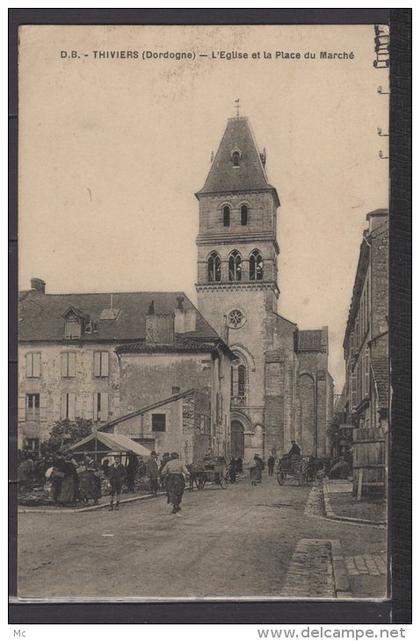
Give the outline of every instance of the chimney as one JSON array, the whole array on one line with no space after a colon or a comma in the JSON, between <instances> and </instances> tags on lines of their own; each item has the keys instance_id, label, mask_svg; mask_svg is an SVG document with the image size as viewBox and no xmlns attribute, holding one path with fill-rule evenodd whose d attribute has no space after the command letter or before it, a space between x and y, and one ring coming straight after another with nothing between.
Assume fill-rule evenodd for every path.
<instances>
[{"instance_id":1,"label":"chimney","mask_svg":"<svg viewBox=\"0 0 420 641\"><path fill-rule=\"evenodd\" d=\"M153 300L149 307L146 317L146 343L151 344L155 343L164 344L170 344L174 342L175 322L174 323L175 317L174 313L159 314L155 312L154 303Z\"/></svg>"},{"instance_id":2,"label":"chimney","mask_svg":"<svg viewBox=\"0 0 420 641\"><path fill-rule=\"evenodd\" d=\"M196 330L196 311L194 307L190 307L186 310L184 303L185 299L182 295L177 298L177 306L175 310L175 332L180 334L188 332L192 332Z\"/></svg>"},{"instance_id":3,"label":"chimney","mask_svg":"<svg viewBox=\"0 0 420 641\"><path fill-rule=\"evenodd\" d=\"M369 228L368 233L370 233L378 227L383 224L386 219L387 221L388 215L388 209L377 209L367 214L366 219L369 223Z\"/></svg>"},{"instance_id":4,"label":"chimney","mask_svg":"<svg viewBox=\"0 0 420 641\"><path fill-rule=\"evenodd\" d=\"M31 289L36 291L41 294L45 294L46 289L46 285L45 281L39 278L32 278L31 281Z\"/></svg>"},{"instance_id":5,"label":"chimney","mask_svg":"<svg viewBox=\"0 0 420 641\"><path fill-rule=\"evenodd\" d=\"M328 326L323 326L321 330L321 351L324 352L328 353Z\"/></svg>"}]
</instances>

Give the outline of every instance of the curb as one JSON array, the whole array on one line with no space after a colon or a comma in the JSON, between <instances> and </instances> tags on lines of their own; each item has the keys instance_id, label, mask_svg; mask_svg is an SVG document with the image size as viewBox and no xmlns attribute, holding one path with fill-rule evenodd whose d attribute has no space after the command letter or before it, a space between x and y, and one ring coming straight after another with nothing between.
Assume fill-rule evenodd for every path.
<instances>
[{"instance_id":1,"label":"curb","mask_svg":"<svg viewBox=\"0 0 420 641\"><path fill-rule=\"evenodd\" d=\"M379 527L386 527L387 524L386 521L375 521L366 519L362 519L357 517L348 517L339 515L335 513L332 509L329 494L327 480L326 482L324 478L323 483L323 493L325 510L327 518L333 520L339 521L356 523L368 525L373 525Z\"/></svg>"},{"instance_id":2,"label":"curb","mask_svg":"<svg viewBox=\"0 0 420 641\"><path fill-rule=\"evenodd\" d=\"M338 540L331 540L331 551L333 571L333 577L335 593L337 598L352 598L352 594L348 575L342 551L341 542Z\"/></svg>"},{"instance_id":3,"label":"curb","mask_svg":"<svg viewBox=\"0 0 420 641\"><path fill-rule=\"evenodd\" d=\"M60 510L29 508L18 508L18 514L25 513L48 514L67 514L82 513L104 509L109 507L109 501L98 505L94 505L83 508L64 508ZM163 492L158 492L157 496L150 494L139 496L131 497L120 501L120 505L137 501L156 498L167 495Z\"/></svg>"}]
</instances>

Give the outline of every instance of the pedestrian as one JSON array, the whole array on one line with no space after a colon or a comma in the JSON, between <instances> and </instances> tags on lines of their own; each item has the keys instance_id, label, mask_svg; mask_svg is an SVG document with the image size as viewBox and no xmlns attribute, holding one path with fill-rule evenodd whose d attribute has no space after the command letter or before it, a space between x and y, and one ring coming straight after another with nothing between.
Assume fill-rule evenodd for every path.
<instances>
[{"instance_id":1,"label":"pedestrian","mask_svg":"<svg viewBox=\"0 0 420 641\"><path fill-rule=\"evenodd\" d=\"M232 457L231 459L228 467L229 479L231 483L235 483L236 481L236 474L237 468L235 459Z\"/></svg>"},{"instance_id":2,"label":"pedestrian","mask_svg":"<svg viewBox=\"0 0 420 641\"><path fill-rule=\"evenodd\" d=\"M165 466L170 459L171 461L171 455L167 452L166 452L162 454L160 466L159 469L159 475L161 487L162 490L166 490L166 477L162 476L162 472Z\"/></svg>"},{"instance_id":3,"label":"pedestrian","mask_svg":"<svg viewBox=\"0 0 420 641\"><path fill-rule=\"evenodd\" d=\"M158 456L156 452L152 450L150 458L147 462L146 466L147 470L147 474L149 479L150 485L150 490L153 495L156 496L158 492L158 479L159 473Z\"/></svg>"},{"instance_id":4,"label":"pedestrian","mask_svg":"<svg viewBox=\"0 0 420 641\"><path fill-rule=\"evenodd\" d=\"M84 502L88 502L89 499L93 499L95 505L97 504L99 499L101 496L101 484L99 474L95 462L93 458L87 457L83 464L77 468L79 479L79 496Z\"/></svg>"},{"instance_id":5,"label":"pedestrian","mask_svg":"<svg viewBox=\"0 0 420 641\"><path fill-rule=\"evenodd\" d=\"M115 510L118 511L119 509L120 497L123 483L126 473L125 468L121 462L121 455L116 455L114 458L114 463L109 468L109 478L111 489L111 500L110 504L109 511L114 511L114 498L115 500Z\"/></svg>"},{"instance_id":6,"label":"pedestrian","mask_svg":"<svg viewBox=\"0 0 420 641\"><path fill-rule=\"evenodd\" d=\"M57 504L61 490L61 486L65 475L64 468L65 470L65 463L64 456L60 453L58 453L53 462L53 468L49 478L51 482L51 486L52 490L51 494L54 502Z\"/></svg>"},{"instance_id":7,"label":"pedestrian","mask_svg":"<svg viewBox=\"0 0 420 641\"><path fill-rule=\"evenodd\" d=\"M138 460L135 454L130 452L128 455L128 461L126 467L126 471L127 489L129 493L134 493L135 489L135 482L138 470Z\"/></svg>"},{"instance_id":8,"label":"pedestrian","mask_svg":"<svg viewBox=\"0 0 420 641\"><path fill-rule=\"evenodd\" d=\"M180 461L178 452L173 452L170 459L162 470L162 476L166 479L167 499L168 503L172 504L172 514L175 514L181 510L180 506L185 487L185 480L188 476L188 471L185 465Z\"/></svg>"},{"instance_id":9,"label":"pedestrian","mask_svg":"<svg viewBox=\"0 0 420 641\"><path fill-rule=\"evenodd\" d=\"M268 471L268 476L273 476L274 469L275 465L275 457L272 455L271 454L267 461Z\"/></svg>"},{"instance_id":10,"label":"pedestrian","mask_svg":"<svg viewBox=\"0 0 420 641\"><path fill-rule=\"evenodd\" d=\"M242 474L243 472L243 461L241 457L237 457L235 460L236 468L236 473L238 474Z\"/></svg>"},{"instance_id":11,"label":"pedestrian","mask_svg":"<svg viewBox=\"0 0 420 641\"><path fill-rule=\"evenodd\" d=\"M264 468L264 463L261 457L257 453L254 456L254 467L252 467L250 471L251 479L252 486L256 486L257 484L262 482L262 472Z\"/></svg>"},{"instance_id":12,"label":"pedestrian","mask_svg":"<svg viewBox=\"0 0 420 641\"><path fill-rule=\"evenodd\" d=\"M61 470L64 475L61 482L60 491L57 500L57 502L63 505L74 505L75 501L78 496L79 485L78 480L78 475L74 464L71 455L67 455L61 465Z\"/></svg>"}]
</instances>

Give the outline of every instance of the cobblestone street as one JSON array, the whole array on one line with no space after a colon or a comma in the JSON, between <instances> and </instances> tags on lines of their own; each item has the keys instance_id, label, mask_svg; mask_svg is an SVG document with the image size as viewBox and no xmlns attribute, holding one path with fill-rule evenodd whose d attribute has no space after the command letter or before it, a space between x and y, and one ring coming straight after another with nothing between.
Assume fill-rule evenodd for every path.
<instances>
[{"instance_id":1,"label":"cobblestone street","mask_svg":"<svg viewBox=\"0 0 420 641\"><path fill-rule=\"evenodd\" d=\"M180 516L171 515L165 497L124 504L118 513L102 510L80 513L19 513L19 594L21 598L65 598L72 597L105 598L278 597L347 598L384 597L386 588L386 530L378 527L326 520L322 510L322 491L318 488L303 488L288 484L280 487L275 480L264 477L262 485L254 488L246 479L224 490L211 486L202 491L185 492Z\"/></svg>"}]
</instances>

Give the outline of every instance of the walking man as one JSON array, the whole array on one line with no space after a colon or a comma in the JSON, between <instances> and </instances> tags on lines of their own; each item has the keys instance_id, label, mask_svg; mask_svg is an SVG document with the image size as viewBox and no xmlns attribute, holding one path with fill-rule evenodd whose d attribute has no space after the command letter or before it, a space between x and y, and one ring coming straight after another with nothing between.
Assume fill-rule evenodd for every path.
<instances>
[{"instance_id":1,"label":"walking man","mask_svg":"<svg viewBox=\"0 0 420 641\"><path fill-rule=\"evenodd\" d=\"M114 511L114 498L115 500L115 511L119 510L120 496L124 479L126 474L125 469L121 462L121 456L117 454L114 458L114 463L109 469L109 479L111 487L111 500L110 504L109 511Z\"/></svg>"},{"instance_id":2,"label":"walking man","mask_svg":"<svg viewBox=\"0 0 420 641\"><path fill-rule=\"evenodd\" d=\"M156 452L152 450L151 456L146 465L147 473L150 483L150 489L152 494L156 497L158 490L158 481L159 471L158 456Z\"/></svg>"},{"instance_id":3,"label":"walking man","mask_svg":"<svg viewBox=\"0 0 420 641\"><path fill-rule=\"evenodd\" d=\"M273 476L274 469L275 463L275 457L272 455L271 454L267 461L268 469L268 476Z\"/></svg>"}]
</instances>

